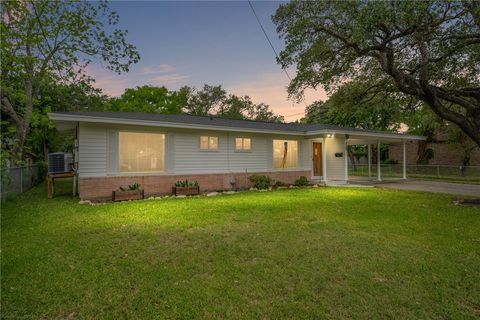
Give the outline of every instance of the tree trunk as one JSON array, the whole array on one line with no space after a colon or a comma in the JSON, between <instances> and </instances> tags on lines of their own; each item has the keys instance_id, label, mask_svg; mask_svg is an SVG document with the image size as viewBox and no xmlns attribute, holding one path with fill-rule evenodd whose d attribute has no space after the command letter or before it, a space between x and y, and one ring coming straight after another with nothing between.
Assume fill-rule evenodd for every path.
<instances>
[{"instance_id":1,"label":"tree trunk","mask_svg":"<svg viewBox=\"0 0 480 320\"><path fill-rule=\"evenodd\" d=\"M394 54L394 50L389 47L385 47L383 51L377 56L377 58L383 71L391 77L400 91L407 95L415 97L429 105L433 112L441 118L449 121L455 124L480 147L480 106L477 105L460 96L456 96L441 88L430 85L427 71L421 72L419 81L413 76L401 70L396 66ZM450 102L463 109L464 113L454 111L446 107L442 101ZM427 61L420 68L426 70Z\"/></svg>"}]
</instances>

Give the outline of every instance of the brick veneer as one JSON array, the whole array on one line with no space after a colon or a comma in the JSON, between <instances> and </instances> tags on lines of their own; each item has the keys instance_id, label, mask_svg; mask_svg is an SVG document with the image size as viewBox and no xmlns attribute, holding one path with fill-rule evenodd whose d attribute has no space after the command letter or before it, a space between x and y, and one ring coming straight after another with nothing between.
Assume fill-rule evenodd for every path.
<instances>
[{"instance_id":1,"label":"brick veneer","mask_svg":"<svg viewBox=\"0 0 480 320\"><path fill-rule=\"evenodd\" d=\"M232 188L239 189L245 189L251 187L248 177L254 174L262 174L267 175L276 181L280 181L290 184L303 175L309 178L312 173L309 171L285 171L281 172L242 173L197 174L187 175L169 175L147 176L129 176L107 177L94 177L84 178L80 177L79 181L80 197L83 200L111 200L112 191L117 189L122 186L126 186L137 182L145 189L145 196L167 194L171 194L172 188L176 181L181 180L198 181L201 192L212 191L231 190ZM233 188L231 182L236 182Z\"/></svg>"}]
</instances>

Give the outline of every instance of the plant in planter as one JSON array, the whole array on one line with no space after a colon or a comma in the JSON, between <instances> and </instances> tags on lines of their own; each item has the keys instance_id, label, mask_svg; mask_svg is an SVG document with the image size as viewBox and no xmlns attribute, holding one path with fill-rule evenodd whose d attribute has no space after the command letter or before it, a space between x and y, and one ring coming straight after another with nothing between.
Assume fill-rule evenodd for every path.
<instances>
[{"instance_id":1,"label":"plant in planter","mask_svg":"<svg viewBox=\"0 0 480 320\"><path fill-rule=\"evenodd\" d=\"M197 181L191 181L186 180L182 181L178 181L176 182L174 187L172 187L172 194L177 195L198 195L199 193L199 185Z\"/></svg>"},{"instance_id":2,"label":"plant in planter","mask_svg":"<svg viewBox=\"0 0 480 320\"><path fill-rule=\"evenodd\" d=\"M135 182L135 183L126 187L120 187L118 190L112 191L112 201L117 201L136 200L143 199L144 197L144 191L141 187L141 185Z\"/></svg>"}]
</instances>

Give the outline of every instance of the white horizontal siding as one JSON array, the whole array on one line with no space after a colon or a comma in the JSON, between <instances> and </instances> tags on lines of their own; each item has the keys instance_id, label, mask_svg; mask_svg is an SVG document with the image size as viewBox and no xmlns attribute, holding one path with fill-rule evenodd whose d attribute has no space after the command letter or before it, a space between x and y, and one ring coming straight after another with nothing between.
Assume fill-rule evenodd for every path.
<instances>
[{"instance_id":1,"label":"white horizontal siding","mask_svg":"<svg viewBox=\"0 0 480 320\"><path fill-rule=\"evenodd\" d=\"M327 138L324 140L326 144L326 158L327 180L345 180L345 156L347 156L344 149L345 147L345 138L336 136L333 138ZM343 153L343 157L335 157L335 153Z\"/></svg>"},{"instance_id":2,"label":"white horizontal siding","mask_svg":"<svg viewBox=\"0 0 480 320\"><path fill-rule=\"evenodd\" d=\"M79 138L78 136L79 144L79 166L78 168L80 177L99 177L106 176L107 170L107 132L106 128L99 126L92 126L84 124L80 124L79 129Z\"/></svg>"},{"instance_id":3,"label":"white horizontal siding","mask_svg":"<svg viewBox=\"0 0 480 320\"><path fill-rule=\"evenodd\" d=\"M231 133L233 134L229 134L228 145L229 152L228 157L228 167L230 172L260 171L264 171L268 169L270 165L269 156L272 145L269 143L270 139L264 135L248 135ZM244 152L235 150L235 138L251 138L251 150Z\"/></svg>"},{"instance_id":4,"label":"white horizontal siding","mask_svg":"<svg viewBox=\"0 0 480 320\"><path fill-rule=\"evenodd\" d=\"M227 147L226 145L227 139L226 135L215 132L176 132L174 140L175 145L174 152L174 173L215 173L228 171L227 160ZM200 144L199 140L201 135L218 137L218 150L200 150ZM170 153L170 149L166 151Z\"/></svg>"}]
</instances>

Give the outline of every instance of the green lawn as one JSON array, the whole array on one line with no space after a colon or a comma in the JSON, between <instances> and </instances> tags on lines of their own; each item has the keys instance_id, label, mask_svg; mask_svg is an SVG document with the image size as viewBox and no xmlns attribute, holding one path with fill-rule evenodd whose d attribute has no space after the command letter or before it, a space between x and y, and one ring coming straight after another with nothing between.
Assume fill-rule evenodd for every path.
<instances>
[{"instance_id":1,"label":"green lawn","mask_svg":"<svg viewBox=\"0 0 480 320\"><path fill-rule=\"evenodd\" d=\"M40 186L2 206L1 281L2 319L100 318L105 319L129 318L134 319L307 319L330 318L341 319L404 318L480 318L480 209L451 205L452 196L368 188L328 188L290 189L271 192L248 192L227 196L130 202L92 206L77 204L79 200L65 194L47 201L45 186ZM70 190L70 185L63 184L59 189L67 194Z\"/></svg>"}]
</instances>

